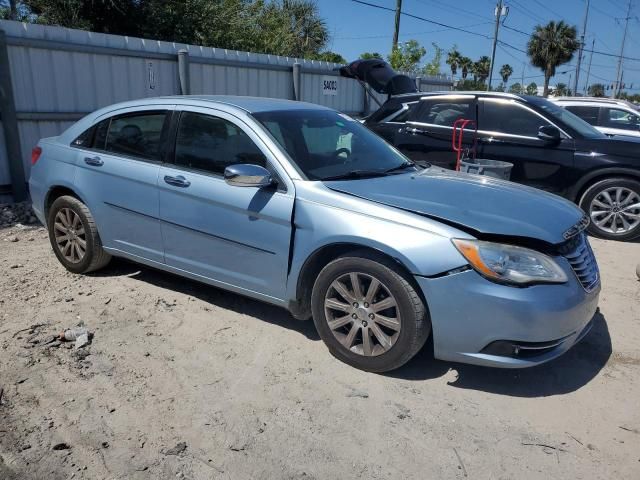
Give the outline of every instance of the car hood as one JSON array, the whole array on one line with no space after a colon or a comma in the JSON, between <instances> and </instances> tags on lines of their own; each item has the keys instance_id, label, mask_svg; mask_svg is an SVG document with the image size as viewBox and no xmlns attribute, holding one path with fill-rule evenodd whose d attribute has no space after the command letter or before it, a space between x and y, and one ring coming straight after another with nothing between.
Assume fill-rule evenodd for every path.
<instances>
[{"instance_id":1,"label":"car hood","mask_svg":"<svg viewBox=\"0 0 640 480\"><path fill-rule=\"evenodd\" d=\"M405 174L356 180L324 182L329 189L434 218L448 224L489 236L502 235L535 239L554 244L567 240L563 234L581 221L585 214L572 203L555 195L521 185L484 176L454 172L433 167L416 174Z\"/></svg>"}]
</instances>

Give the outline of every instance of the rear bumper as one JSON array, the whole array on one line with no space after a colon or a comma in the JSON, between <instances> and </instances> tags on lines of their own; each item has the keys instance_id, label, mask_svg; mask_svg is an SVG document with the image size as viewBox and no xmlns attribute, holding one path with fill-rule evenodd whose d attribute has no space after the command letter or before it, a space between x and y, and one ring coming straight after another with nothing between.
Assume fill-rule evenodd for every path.
<instances>
[{"instance_id":1,"label":"rear bumper","mask_svg":"<svg viewBox=\"0 0 640 480\"><path fill-rule=\"evenodd\" d=\"M531 367L551 360L563 354L586 335L591 327L593 317L597 309L600 285L588 294L572 274L568 283L556 285L540 285L518 288L496 284L487 280L472 270L434 279L416 277L428 303L432 323L435 357L439 359L489 366L508 368Z\"/></svg>"}]
</instances>

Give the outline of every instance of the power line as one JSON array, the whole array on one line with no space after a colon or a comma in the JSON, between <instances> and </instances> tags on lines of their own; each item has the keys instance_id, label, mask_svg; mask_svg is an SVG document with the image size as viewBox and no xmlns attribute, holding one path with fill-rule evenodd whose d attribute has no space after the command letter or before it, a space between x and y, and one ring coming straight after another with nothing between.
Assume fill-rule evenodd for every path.
<instances>
[{"instance_id":1,"label":"power line","mask_svg":"<svg viewBox=\"0 0 640 480\"><path fill-rule=\"evenodd\" d=\"M433 0L415 0L419 3L426 5L426 1L430 2L430 3L438 5L438 7L453 13L476 17L486 20L491 20L491 18L462 8L457 6L453 7L446 3L441 1Z\"/></svg>"},{"instance_id":2,"label":"power line","mask_svg":"<svg viewBox=\"0 0 640 480\"><path fill-rule=\"evenodd\" d=\"M345 37L333 37L337 40L352 40L369 39L386 38L390 38L394 36L391 34L387 34L385 35L359 36ZM436 33L444 32L449 30L449 28L443 28L439 29L419 32L405 33L400 33L399 36L402 37L406 37L424 35ZM492 24L492 22L489 21L485 22L481 22L462 26L459 28L469 28L484 25Z\"/></svg>"},{"instance_id":3,"label":"power line","mask_svg":"<svg viewBox=\"0 0 640 480\"><path fill-rule=\"evenodd\" d=\"M560 14L551 9L549 6L545 5L541 2L538 0L532 0L536 3L556 16L561 18L564 16Z\"/></svg>"},{"instance_id":4,"label":"power line","mask_svg":"<svg viewBox=\"0 0 640 480\"><path fill-rule=\"evenodd\" d=\"M464 28L454 26L431 20L415 15L405 12L401 12L401 16L402 15L418 20L443 27L447 29L458 31L469 34L481 37L487 39L491 39L491 37L485 34L468 30ZM395 9L375 4L361 0L350 0L353 2L375 8L387 11L390 11L395 13Z\"/></svg>"}]
</instances>

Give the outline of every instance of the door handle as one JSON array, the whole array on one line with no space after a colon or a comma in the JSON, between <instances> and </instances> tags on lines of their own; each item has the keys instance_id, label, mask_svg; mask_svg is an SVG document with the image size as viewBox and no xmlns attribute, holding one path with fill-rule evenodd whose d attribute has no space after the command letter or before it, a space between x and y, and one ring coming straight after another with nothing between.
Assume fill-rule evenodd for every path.
<instances>
[{"instance_id":1,"label":"door handle","mask_svg":"<svg viewBox=\"0 0 640 480\"><path fill-rule=\"evenodd\" d=\"M190 182L184 177L180 175L176 176L164 176L164 181L168 184L174 186L185 188L190 186Z\"/></svg>"},{"instance_id":2,"label":"door handle","mask_svg":"<svg viewBox=\"0 0 640 480\"><path fill-rule=\"evenodd\" d=\"M489 144L493 144L504 143L504 140L493 137L484 137L479 139L480 143Z\"/></svg>"},{"instance_id":3,"label":"door handle","mask_svg":"<svg viewBox=\"0 0 640 480\"><path fill-rule=\"evenodd\" d=\"M406 130L408 133L415 134L423 134L428 133L426 130L414 127L407 127Z\"/></svg>"},{"instance_id":4,"label":"door handle","mask_svg":"<svg viewBox=\"0 0 640 480\"><path fill-rule=\"evenodd\" d=\"M85 156L84 161L87 165L94 166L101 166L105 163L104 162L99 156L96 156L92 157L86 157Z\"/></svg>"}]
</instances>

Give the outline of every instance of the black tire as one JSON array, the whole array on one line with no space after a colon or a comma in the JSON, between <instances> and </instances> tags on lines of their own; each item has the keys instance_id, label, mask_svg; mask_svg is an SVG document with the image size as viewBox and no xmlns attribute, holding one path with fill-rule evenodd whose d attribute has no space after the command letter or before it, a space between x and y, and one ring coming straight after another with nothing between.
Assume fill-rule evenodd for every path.
<instances>
[{"instance_id":1,"label":"black tire","mask_svg":"<svg viewBox=\"0 0 640 480\"><path fill-rule=\"evenodd\" d=\"M340 360L359 369L372 372L386 372L400 367L410 360L424 345L431 331L431 326L426 307L420 296L398 266L384 258L365 251L356 251L344 255L329 263L318 275L312 293L312 306L313 318L317 331L331 353ZM373 356L366 356L347 348L338 340L329 326L325 308L325 298L334 281L351 272L372 277L380 281L388 292L395 298L399 312L401 326L394 344L386 352Z\"/></svg>"},{"instance_id":2,"label":"black tire","mask_svg":"<svg viewBox=\"0 0 640 480\"><path fill-rule=\"evenodd\" d=\"M88 208L81 201L74 197L66 195L58 198L54 201L49 210L47 221L50 241L55 254L64 267L71 272L79 274L91 272L102 268L108 264L112 257L103 249L97 227L93 218ZM65 257L63 253L62 248L56 240L55 233L55 225L56 217L63 209L67 209L77 215L82 225L83 233L83 239L86 245L84 256L79 260L74 262Z\"/></svg>"},{"instance_id":3,"label":"black tire","mask_svg":"<svg viewBox=\"0 0 640 480\"><path fill-rule=\"evenodd\" d=\"M594 199L601 198L600 195L604 192L611 189L622 188L626 191L634 192L640 199L640 181L628 178L616 177L618 178L609 178L596 182L587 189L580 200L580 207L590 216L591 222L588 228L588 232L595 236L606 239L624 241L632 240L640 235L640 222L630 230L622 233L613 233L610 226L607 231L607 226L601 227L594 220L592 213L593 208L601 208L594 204ZM638 208L634 213L640 212ZM618 223L621 225L622 220Z\"/></svg>"}]
</instances>

